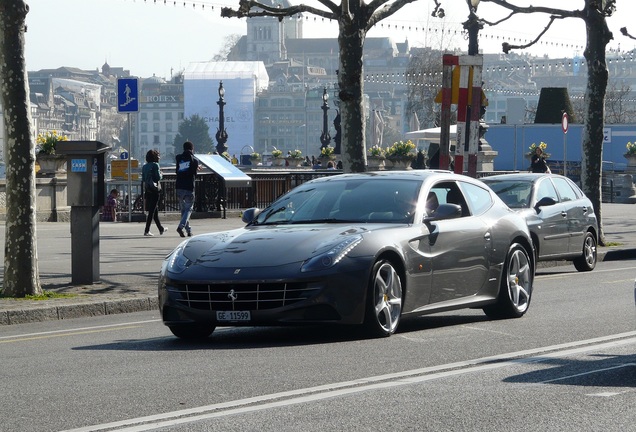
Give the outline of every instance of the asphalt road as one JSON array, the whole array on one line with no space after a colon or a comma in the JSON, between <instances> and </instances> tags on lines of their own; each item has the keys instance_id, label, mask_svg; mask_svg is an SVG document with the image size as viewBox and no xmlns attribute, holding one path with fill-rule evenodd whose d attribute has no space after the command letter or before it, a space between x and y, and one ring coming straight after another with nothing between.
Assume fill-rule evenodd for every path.
<instances>
[{"instance_id":1,"label":"asphalt road","mask_svg":"<svg viewBox=\"0 0 636 432\"><path fill-rule=\"evenodd\" d=\"M0 405L1 430L13 431L122 430L205 431L375 431L380 430L447 431L631 431L636 423L636 311L634 303L635 261L601 262L592 273L579 273L570 265L539 270L530 311L521 319L491 321L479 310L466 310L406 320L395 335L386 339L360 339L356 332L336 327L272 328L220 328L206 342L190 343L173 338L155 311L13 325L0 328L1 379L6 401Z\"/></svg>"}]
</instances>

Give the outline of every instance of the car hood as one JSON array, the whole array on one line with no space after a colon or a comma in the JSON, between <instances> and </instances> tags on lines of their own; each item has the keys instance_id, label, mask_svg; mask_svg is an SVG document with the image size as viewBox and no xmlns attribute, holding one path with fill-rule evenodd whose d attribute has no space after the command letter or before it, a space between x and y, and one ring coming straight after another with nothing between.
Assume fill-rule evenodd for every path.
<instances>
[{"instance_id":1,"label":"car hood","mask_svg":"<svg viewBox=\"0 0 636 432\"><path fill-rule=\"evenodd\" d=\"M183 255L196 265L207 267L265 267L285 265L296 262L302 262L316 254L328 250L350 236L360 235L380 227L376 225L367 227L340 224L336 225L262 226L250 226L230 231L198 235L187 241L183 250Z\"/></svg>"}]
</instances>

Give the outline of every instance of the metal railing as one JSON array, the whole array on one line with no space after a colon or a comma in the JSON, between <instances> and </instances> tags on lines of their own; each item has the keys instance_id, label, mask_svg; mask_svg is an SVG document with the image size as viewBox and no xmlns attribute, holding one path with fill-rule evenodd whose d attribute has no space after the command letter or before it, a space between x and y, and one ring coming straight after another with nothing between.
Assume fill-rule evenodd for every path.
<instances>
[{"instance_id":1,"label":"metal railing","mask_svg":"<svg viewBox=\"0 0 636 432\"><path fill-rule=\"evenodd\" d=\"M226 187L221 177L214 175L198 175L195 182L195 197L194 212L200 213L221 212L224 218L226 209L237 210L253 207L264 208L280 196L299 185L316 178L341 173L337 171L308 171L306 172L286 172L280 173L250 172L251 186L247 187ZM131 193L128 192L128 182L124 180L109 180L106 185L107 194L112 189L118 189L121 197L118 206L118 213L128 213L128 196L132 197L132 213L138 214L144 212L142 183L138 180L132 183ZM168 174L162 179L162 197L159 203L159 212L180 212L175 185L175 176Z\"/></svg>"}]
</instances>

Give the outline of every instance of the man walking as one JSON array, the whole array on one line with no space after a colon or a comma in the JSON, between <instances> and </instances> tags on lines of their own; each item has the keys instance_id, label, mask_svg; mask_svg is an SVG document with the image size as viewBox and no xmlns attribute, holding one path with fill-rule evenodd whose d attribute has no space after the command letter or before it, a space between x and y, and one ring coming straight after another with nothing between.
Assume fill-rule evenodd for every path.
<instances>
[{"instance_id":1,"label":"man walking","mask_svg":"<svg viewBox=\"0 0 636 432\"><path fill-rule=\"evenodd\" d=\"M183 153L176 156L176 192L180 203L181 219L177 231L181 237L185 237L184 229L188 236L192 236L192 233L189 221L193 208L194 198L195 180L198 168L200 170L199 162L194 156L194 146L192 142L186 141L183 145Z\"/></svg>"}]
</instances>

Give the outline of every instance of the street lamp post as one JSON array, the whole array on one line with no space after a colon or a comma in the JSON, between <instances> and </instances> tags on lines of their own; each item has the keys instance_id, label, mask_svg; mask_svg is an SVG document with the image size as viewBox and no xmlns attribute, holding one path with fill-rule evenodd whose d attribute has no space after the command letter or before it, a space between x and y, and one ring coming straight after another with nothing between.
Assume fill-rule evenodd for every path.
<instances>
[{"instance_id":1,"label":"street lamp post","mask_svg":"<svg viewBox=\"0 0 636 432\"><path fill-rule=\"evenodd\" d=\"M225 130L224 121L224 107L226 104L224 100L225 90L224 90L222 81L220 81L218 92L219 98L217 102L219 106L219 126L215 135L217 142L216 150L218 154L222 154L226 152L228 148L225 144L226 144L228 137L227 131Z\"/></svg>"},{"instance_id":2,"label":"street lamp post","mask_svg":"<svg viewBox=\"0 0 636 432\"><path fill-rule=\"evenodd\" d=\"M480 23L476 13L477 8L481 0L466 0L470 10L470 13L467 21L463 23L463 28L467 31L469 40L468 55L476 55L479 53L478 36L479 31L483 28L483 25Z\"/></svg>"},{"instance_id":3,"label":"street lamp post","mask_svg":"<svg viewBox=\"0 0 636 432\"><path fill-rule=\"evenodd\" d=\"M326 85L324 88L322 97L323 101L321 108L323 111L323 129L320 138L321 144L321 148L324 148L328 146L331 140L331 137L328 130L328 119L327 112L329 109L328 104L328 100L329 96L327 92Z\"/></svg>"}]
</instances>

